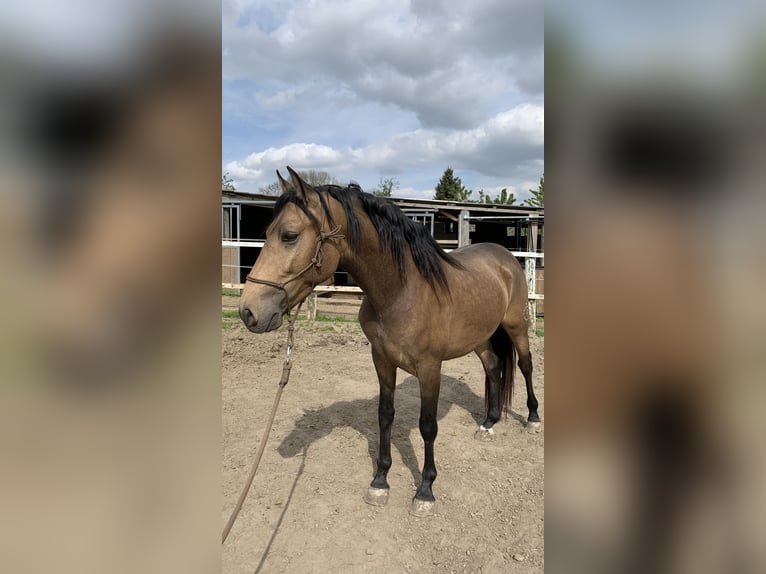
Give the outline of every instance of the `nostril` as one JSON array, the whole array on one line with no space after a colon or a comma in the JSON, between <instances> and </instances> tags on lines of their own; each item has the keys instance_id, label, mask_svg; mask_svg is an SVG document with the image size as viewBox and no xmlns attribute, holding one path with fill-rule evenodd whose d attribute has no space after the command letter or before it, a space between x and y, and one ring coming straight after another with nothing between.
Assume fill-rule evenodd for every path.
<instances>
[{"instance_id":1,"label":"nostril","mask_svg":"<svg viewBox=\"0 0 766 574\"><path fill-rule=\"evenodd\" d=\"M256 326L257 322L256 318L250 310L250 309L246 307L242 307L240 310L240 316L243 322L246 326L251 327Z\"/></svg>"}]
</instances>

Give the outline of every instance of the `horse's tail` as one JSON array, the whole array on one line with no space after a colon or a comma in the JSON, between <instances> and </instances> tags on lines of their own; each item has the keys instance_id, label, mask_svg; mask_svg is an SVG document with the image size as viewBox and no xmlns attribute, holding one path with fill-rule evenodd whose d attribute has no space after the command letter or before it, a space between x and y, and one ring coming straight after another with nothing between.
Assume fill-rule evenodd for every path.
<instances>
[{"instance_id":1,"label":"horse's tail","mask_svg":"<svg viewBox=\"0 0 766 574\"><path fill-rule=\"evenodd\" d=\"M506 413L510 412L514 388L514 380L516 357L516 349L504 328L500 326L491 337L490 343L495 353L498 355L500 363L500 382L499 399L501 411ZM489 395L489 377L485 377L485 407L489 406L487 403Z\"/></svg>"}]
</instances>

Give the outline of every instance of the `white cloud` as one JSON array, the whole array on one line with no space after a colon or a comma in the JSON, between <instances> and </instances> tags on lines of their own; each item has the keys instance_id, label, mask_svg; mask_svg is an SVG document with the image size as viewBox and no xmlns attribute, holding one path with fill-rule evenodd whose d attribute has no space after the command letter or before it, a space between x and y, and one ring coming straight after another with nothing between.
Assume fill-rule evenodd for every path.
<instances>
[{"instance_id":1,"label":"white cloud","mask_svg":"<svg viewBox=\"0 0 766 574\"><path fill-rule=\"evenodd\" d=\"M228 171L233 179L238 182L252 181L262 185L266 185L274 179L275 169L289 165L297 170L307 168L332 171L342 165L344 158L343 153L330 147L311 143L296 143L278 148L271 147L264 151L250 154L241 161L228 162L225 166L225 171Z\"/></svg>"},{"instance_id":2,"label":"white cloud","mask_svg":"<svg viewBox=\"0 0 766 574\"><path fill-rule=\"evenodd\" d=\"M501 175L515 164L521 164L541 157L544 131L544 113L541 105L523 104L513 109L497 114L476 128L460 131L443 132L438 130L421 129L396 135L386 140L357 148L338 149L325 145L310 143L296 143L251 154L243 159L230 162L224 167L242 189L255 190L272 182L274 171L288 165L297 169L309 168L329 171L337 176L353 178L354 173L361 170L383 173L394 173L407 168L416 168L428 164L451 165L458 169L469 169L492 176Z\"/></svg>"},{"instance_id":3,"label":"white cloud","mask_svg":"<svg viewBox=\"0 0 766 574\"><path fill-rule=\"evenodd\" d=\"M241 26L224 26L224 77L230 79L256 79L269 78L291 83L310 83L321 90L339 82L362 99L393 105L415 113L425 127L467 127L480 121L482 104L486 99L507 95L508 71L542 52L542 2L529 0L464 2L442 2L438 10L424 10L422 4L399 0L383 3L376 0L360 0L340 4L334 0L316 0L309 3L293 2L286 8L280 25L271 32L262 31L257 22ZM537 84L528 80L523 84L528 88Z\"/></svg>"},{"instance_id":4,"label":"white cloud","mask_svg":"<svg viewBox=\"0 0 766 574\"><path fill-rule=\"evenodd\" d=\"M541 0L397 0L383 3L375 0L225 0L223 33L224 115L223 153L228 171L242 190L255 191L273 181L274 170L289 165L296 168L326 170L342 181L354 180L374 186L381 176L396 176L402 185L397 195L431 196L433 183L450 164L471 188L509 187L533 180L543 172L543 5Z\"/></svg>"}]
</instances>

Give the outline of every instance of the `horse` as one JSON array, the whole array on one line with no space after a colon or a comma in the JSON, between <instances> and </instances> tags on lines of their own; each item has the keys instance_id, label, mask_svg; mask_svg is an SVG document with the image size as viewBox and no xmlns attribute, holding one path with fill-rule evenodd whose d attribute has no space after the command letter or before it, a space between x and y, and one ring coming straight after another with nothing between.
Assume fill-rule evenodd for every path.
<instances>
[{"instance_id":1,"label":"horse","mask_svg":"<svg viewBox=\"0 0 766 574\"><path fill-rule=\"evenodd\" d=\"M275 205L273 218L267 229L264 246L245 282L238 311L245 326L255 334L279 329L285 315L307 297L316 285L331 278L339 265L351 274L365 294L359 313L360 326L369 341L379 384L379 452L374 477L363 498L370 505L385 506L390 488L386 477L391 465L391 440L397 367L418 378L421 398L419 429L424 442L425 456L421 480L409 511L418 517L432 514L435 500L432 487L437 475L434 457L442 362L475 352L484 367L486 418L475 434L479 439L492 441L495 423L511 408L516 354L526 385L529 428L539 430L541 423L532 383L533 369L528 337L529 311L525 274L515 257L499 244L481 243L445 252L427 231L388 200L365 193L357 184L310 186L289 166L290 183L276 171L282 192Z\"/></svg>"}]
</instances>

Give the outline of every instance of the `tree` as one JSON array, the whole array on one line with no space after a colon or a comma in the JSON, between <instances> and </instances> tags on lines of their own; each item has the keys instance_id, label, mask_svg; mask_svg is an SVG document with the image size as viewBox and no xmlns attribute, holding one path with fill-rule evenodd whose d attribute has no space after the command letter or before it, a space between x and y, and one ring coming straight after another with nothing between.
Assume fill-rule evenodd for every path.
<instances>
[{"instance_id":1,"label":"tree","mask_svg":"<svg viewBox=\"0 0 766 574\"><path fill-rule=\"evenodd\" d=\"M526 205L536 207L544 207L544 174L540 179L538 189L536 190L529 190L532 195L532 197L526 199L524 203Z\"/></svg>"},{"instance_id":2,"label":"tree","mask_svg":"<svg viewBox=\"0 0 766 574\"><path fill-rule=\"evenodd\" d=\"M512 205L515 203L516 199L513 193L508 193L507 188L503 188L500 193L497 197L492 197L487 194L485 194L483 190L478 190L479 197L478 202L481 203L502 204L507 205Z\"/></svg>"},{"instance_id":3,"label":"tree","mask_svg":"<svg viewBox=\"0 0 766 574\"><path fill-rule=\"evenodd\" d=\"M229 177L229 173L227 172L222 175L221 184L222 190L229 191L235 191L236 189L234 185L233 179Z\"/></svg>"},{"instance_id":4,"label":"tree","mask_svg":"<svg viewBox=\"0 0 766 574\"><path fill-rule=\"evenodd\" d=\"M460 202L469 201L469 197L472 192L465 187L459 177L455 176L451 165L445 171L435 189L434 199Z\"/></svg>"},{"instance_id":5,"label":"tree","mask_svg":"<svg viewBox=\"0 0 766 574\"><path fill-rule=\"evenodd\" d=\"M398 179L394 178L388 178L384 179L381 175L379 183L375 190L373 191L373 195L380 197L384 197L388 198L392 196L392 190L401 188Z\"/></svg>"},{"instance_id":6,"label":"tree","mask_svg":"<svg viewBox=\"0 0 766 574\"><path fill-rule=\"evenodd\" d=\"M331 185L338 185L340 182L333 176L326 171L308 170L298 170L297 172L303 181L304 181L312 186ZM283 192L278 181L275 181L265 186L264 186L259 189L260 193L268 195L279 195Z\"/></svg>"}]
</instances>

